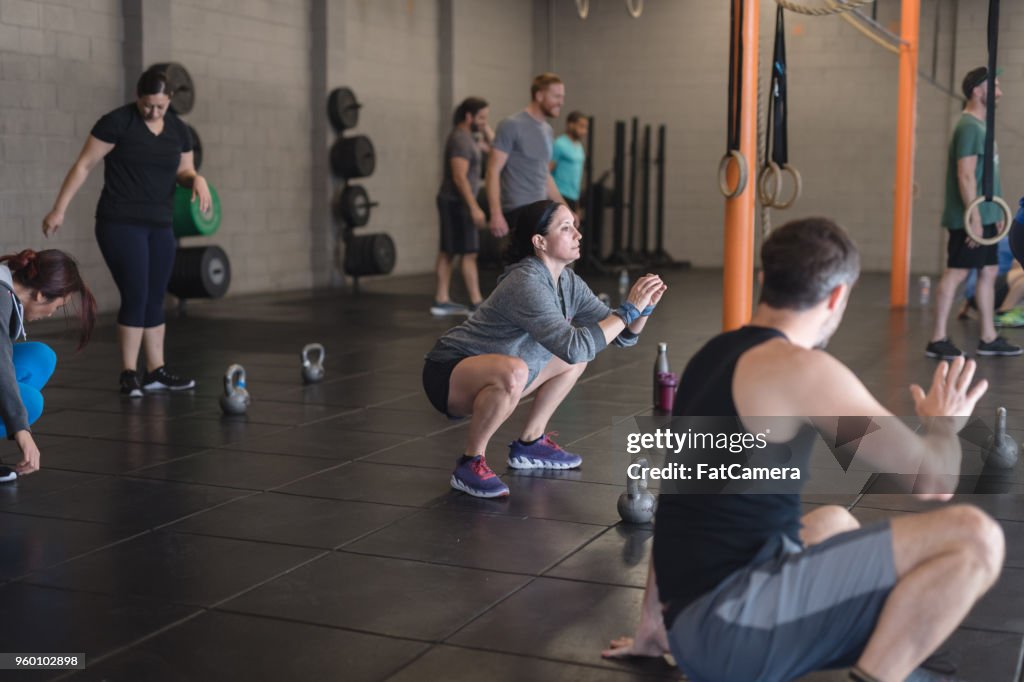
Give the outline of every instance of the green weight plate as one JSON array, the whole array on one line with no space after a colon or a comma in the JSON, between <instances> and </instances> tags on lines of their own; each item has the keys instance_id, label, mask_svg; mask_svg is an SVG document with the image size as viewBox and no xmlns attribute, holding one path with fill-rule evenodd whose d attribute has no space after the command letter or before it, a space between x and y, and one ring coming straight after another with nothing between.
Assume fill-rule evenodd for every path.
<instances>
[{"instance_id":1,"label":"green weight plate","mask_svg":"<svg viewBox=\"0 0 1024 682\"><path fill-rule=\"evenodd\" d=\"M174 201L173 227L175 235L179 237L196 236L207 236L216 232L220 225L222 217L222 211L218 193L211 183L209 184L212 200L212 205L209 211L204 214L199 209L199 202L191 200L192 190L180 186L176 187Z\"/></svg>"}]
</instances>

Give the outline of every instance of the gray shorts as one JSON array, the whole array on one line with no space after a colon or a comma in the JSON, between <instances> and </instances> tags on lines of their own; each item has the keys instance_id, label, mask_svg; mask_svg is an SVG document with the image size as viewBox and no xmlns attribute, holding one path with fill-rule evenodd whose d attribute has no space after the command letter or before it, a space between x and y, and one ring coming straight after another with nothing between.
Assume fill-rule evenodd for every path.
<instances>
[{"instance_id":1,"label":"gray shorts","mask_svg":"<svg viewBox=\"0 0 1024 682\"><path fill-rule=\"evenodd\" d=\"M750 565L733 573L713 590L696 600L679 614L668 633L670 647L679 666L693 682L775 682L793 679L815 670L853 666L858 659L874 629L883 606L896 581L890 523L884 522L833 537L815 546L804 548L782 534L766 543Z\"/></svg>"}]
</instances>

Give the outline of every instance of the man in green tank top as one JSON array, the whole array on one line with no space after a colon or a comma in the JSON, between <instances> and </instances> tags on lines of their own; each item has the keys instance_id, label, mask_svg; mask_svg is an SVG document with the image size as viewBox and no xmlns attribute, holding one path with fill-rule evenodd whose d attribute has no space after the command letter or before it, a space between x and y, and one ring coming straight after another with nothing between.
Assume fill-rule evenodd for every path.
<instances>
[{"instance_id":1,"label":"man in green tank top","mask_svg":"<svg viewBox=\"0 0 1024 682\"><path fill-rule=\"evenodd\" d=\"M977 354L981 356L1019 356L1024 350L997 335L993 318L993 303L996 277L998 273L998 249L996 245L981 245L971 237L992 236L1004 226L1002 212L995 203L985 202L973 210L965 225L964 214L966 207L982 193L988 88L986 67L979 67L967 73L962 84L966 105L955 127L948 154L942 226L948 229L947 266L938 285L934 329L925 353L929 357L951 359L964 354L949 338L947 332L947 321L957 289L973 270L978 270L976 297L978 303L981 328ZM1001 194L998 148L996 146L993 161L993 190L995 195ZM997 78L995 97L997 102L1002 93Z\"/></svg>"}]
</instances>

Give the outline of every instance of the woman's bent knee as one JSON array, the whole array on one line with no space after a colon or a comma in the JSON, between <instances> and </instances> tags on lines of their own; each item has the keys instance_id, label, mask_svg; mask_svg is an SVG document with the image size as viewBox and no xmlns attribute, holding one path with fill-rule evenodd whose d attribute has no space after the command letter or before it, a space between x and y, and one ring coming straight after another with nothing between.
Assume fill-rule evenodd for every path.
<instances>
[{"instance_id":1,"label":"woman's bent knee","mask_svg":"<svg viewBox=\"0 0 1024 682\"><path fill-rule=\"evenodd\" d=\"M502 388L512 395L519 395L524 391L529 378L529 369L525 362L517 358L509 358L506 362L500 373L498 378Z\"/></svg>"}]
</instances>

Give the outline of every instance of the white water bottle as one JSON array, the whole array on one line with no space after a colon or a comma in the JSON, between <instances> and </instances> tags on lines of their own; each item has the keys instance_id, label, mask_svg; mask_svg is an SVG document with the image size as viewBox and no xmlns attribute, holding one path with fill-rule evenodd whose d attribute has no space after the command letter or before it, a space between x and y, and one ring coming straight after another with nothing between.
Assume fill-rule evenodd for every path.
<instances>
[{"instance_id":1,"label":"white water bottle","mask_svg":"<svg viewBox=\"0 0 1024 682\"><path fill-rule=\"evenodd\" d=\"M627 269L623 268L620 272L618 285L619 289L619 299L620 305L626 301L629 290L629 275Z\"/></svg>"}]
</instances>

